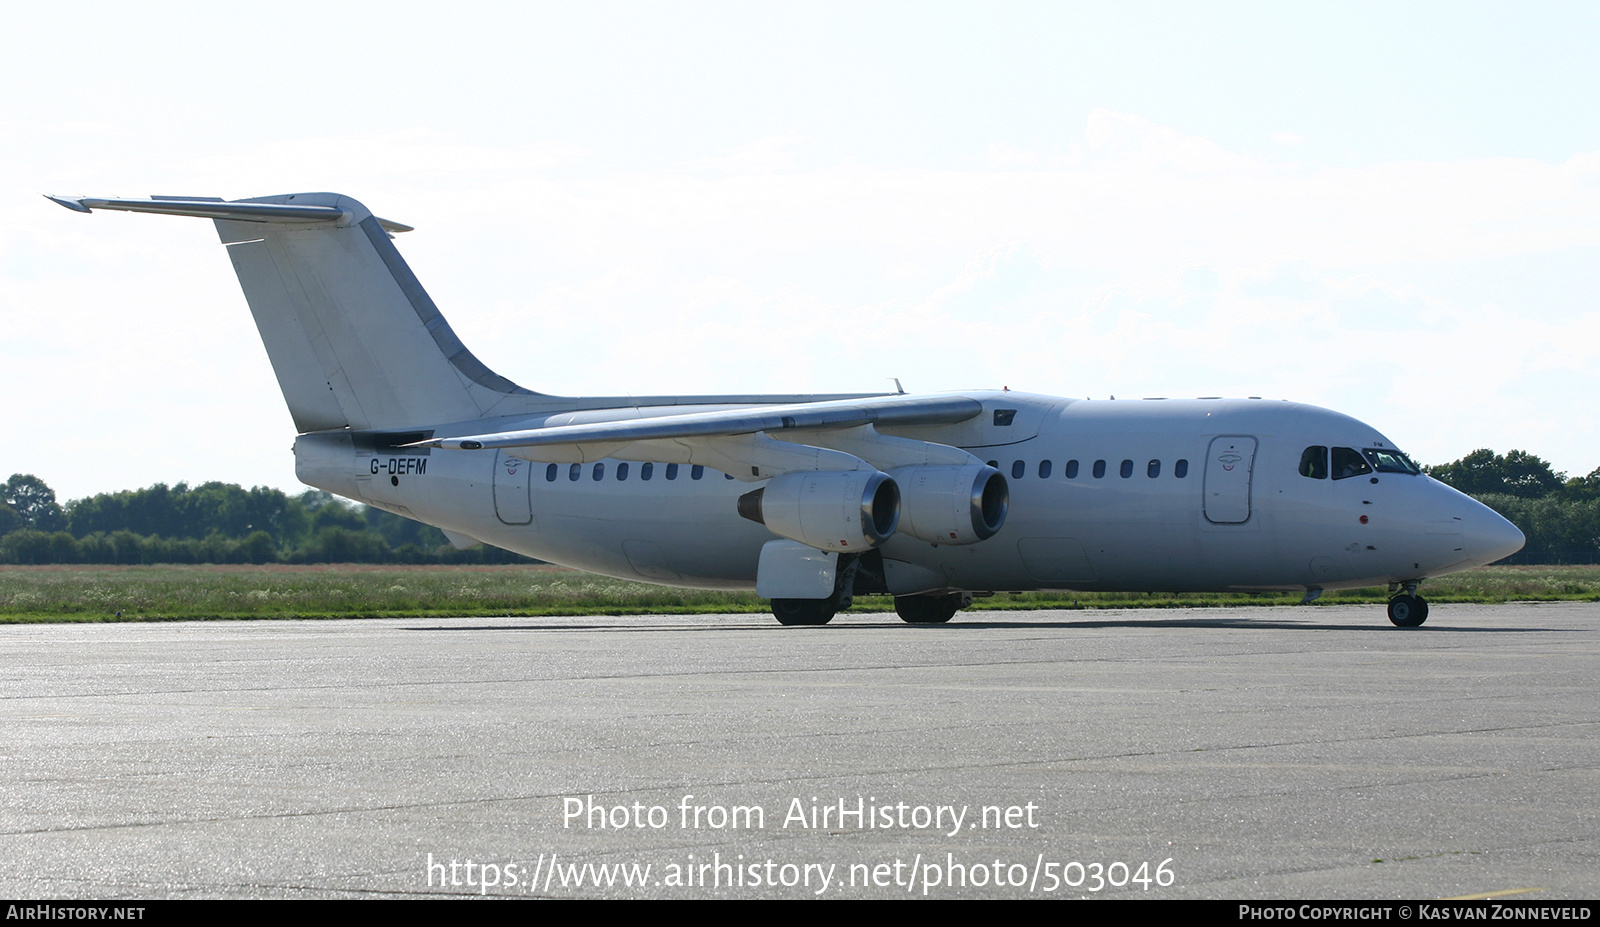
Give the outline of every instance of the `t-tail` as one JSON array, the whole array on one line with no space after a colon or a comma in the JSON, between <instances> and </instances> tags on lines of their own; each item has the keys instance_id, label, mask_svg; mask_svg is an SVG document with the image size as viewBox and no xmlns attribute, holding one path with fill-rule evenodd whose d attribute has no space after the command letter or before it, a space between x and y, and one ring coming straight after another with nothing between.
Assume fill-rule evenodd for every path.
<instances>
[{"instance_id":1,"label":"t-tail","mask_svg":"<svg viewBox=\"0 0 1600 927\"><path fill-rule=\"evenodd\" d=\"M298 432L399 432L447 424L590 409L634 409L663 406L786 403L853 398L861 394L602 397L560 397L527 390L489 369L460 340L390 240L412 227L377 217L357 200L335 193L299 193L232 201L203 197L157 196L145 199L48 196L51 200L80 213L103 209L211 218L227 249Z\"/></svg>"},{"instance_id":2,"label":"t-tail","mask_svg":"<svg viewBox=\"0 0 1600 927\"><path fill-rule=\"evenodd\" d=\"M391 241L392 233L410 231L410 227L376 217L357 200L330 192L271 196L234 202L194 197L154 197L148 200L49 197L72 210L108 209L212 218L231 259L298 431L380 430L538 411L547 397L518 386L489 369L462 344Z\"/></svg>"}]
</instances>

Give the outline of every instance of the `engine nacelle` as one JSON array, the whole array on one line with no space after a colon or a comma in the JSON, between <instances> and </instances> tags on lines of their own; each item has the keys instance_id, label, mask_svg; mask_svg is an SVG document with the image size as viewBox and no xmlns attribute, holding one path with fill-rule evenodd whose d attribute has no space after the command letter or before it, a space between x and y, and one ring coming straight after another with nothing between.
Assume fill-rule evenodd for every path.
<instances>
[{"instance_id":1,"label":"engine nacelle","mask_svg":"<svg viewBox=\"0 0 1600 927\"><path fill-rule=\"evenodd\" d=\"M1009 488L1005 477L995 468L979 464L957 466L911 466L894 468L888 472L899 486L901 497L901 514L899 531L930 543L957 545L973 544L993 536L1004 525L1009 505Z\"/></svg>"},{"instance_id":2,"label":"engine nacelle","mask_svg":"<svg viewBox=\"0 0 1600 927\"><path fill-rule=\"evenodd\" d=\"M820 550L844 552L864 551L882 544L895 532L900 512L900 496L895 481L883 472L868 469L844 471L797 471L774 477L761 489L742 495L738 501L739 515L766 525L773 533Z\"/></svg>"}]
</instances>

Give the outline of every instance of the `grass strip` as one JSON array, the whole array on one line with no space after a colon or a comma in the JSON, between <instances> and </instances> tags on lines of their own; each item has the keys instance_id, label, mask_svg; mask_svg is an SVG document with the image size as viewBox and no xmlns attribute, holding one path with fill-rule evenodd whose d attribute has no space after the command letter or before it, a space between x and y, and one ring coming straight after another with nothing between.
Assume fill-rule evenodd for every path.
<instances>
[{"instance_id":1,"label":"grass strip","mask_svg":"<svg viewBox=\"0 0 1600 927\"><path fill-rule=\"evenodd\" d=\"M693 590L626 581L547 566L218 566L156 566L0 567L0 623L282 619L750 613L767 611L767 605L752 592ZM1430 602L1600 601L1600 566L1491 566L1427 582L1422 589ZM1065 592L1009 592L975 600L975 610L1147 608L1185 608L1248 605L1291 605L1300 602L1301 594ZM1382 603L1388 594L1382 587L1325 594L1316 604ZM859 597L854 612L888 611L893 605L888 596Z\"/></svg>"}]
</instances>

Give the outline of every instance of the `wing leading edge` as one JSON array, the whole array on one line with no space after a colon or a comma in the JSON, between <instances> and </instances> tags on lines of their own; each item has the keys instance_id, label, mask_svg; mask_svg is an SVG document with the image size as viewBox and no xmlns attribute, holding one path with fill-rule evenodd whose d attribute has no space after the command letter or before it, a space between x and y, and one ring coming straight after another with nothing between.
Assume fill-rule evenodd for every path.
<instances>
[{"instance_id":1,"label":"wing leading edge","mask_svg":"<svg viewBox=\"0 0 1600 927\"><path fill-rule=\"evenodd\" d=\"M746 483L798 471L838 471L883 470L906 465L967 465L977 461L960 448L878 434L872 426L954 424L980 415L984 405L969 396L895 396L760 406L613 421L563 425L483 434L432 438L408 446L471 451L499 448L514 456L541 462L582 463L608 458L707 465Z\"/></svg>"},{"instance_id":2,"label":"wing leading edge","mask_svg":"<svg viewBox=\"0 0 1600 927\"><path fill-rule=\"evenodd\" d=\"M613 422L590 423L433 439L409 446L467 450L544 447L572 444L631 443L641 441L724 437L804 430L841 430L866 425L922 425L959 423L979 415L983 408L980 402L967 396L890 396L886 397L765 406L683 414Z\"/></svg>"}]
</instances>

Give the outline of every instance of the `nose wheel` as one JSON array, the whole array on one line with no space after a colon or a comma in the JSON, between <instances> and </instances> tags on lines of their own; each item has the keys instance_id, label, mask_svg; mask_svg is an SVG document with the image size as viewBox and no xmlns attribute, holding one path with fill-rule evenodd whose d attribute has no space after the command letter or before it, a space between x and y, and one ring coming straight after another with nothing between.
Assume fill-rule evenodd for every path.
<instances>
[{"instance_id":1,"label":"nose wheel","mask_svg":"<svg viewBox=\"0 0 1600 927\"><path fill-rule=\"evenodd\" d=\"M1388 618L1396 627L1409 628L1419 627L1425 622L1428 615L1428 606L1426 600L1412 593L1396 595L1388 601Z\"/></svg>"}]
</instances>

